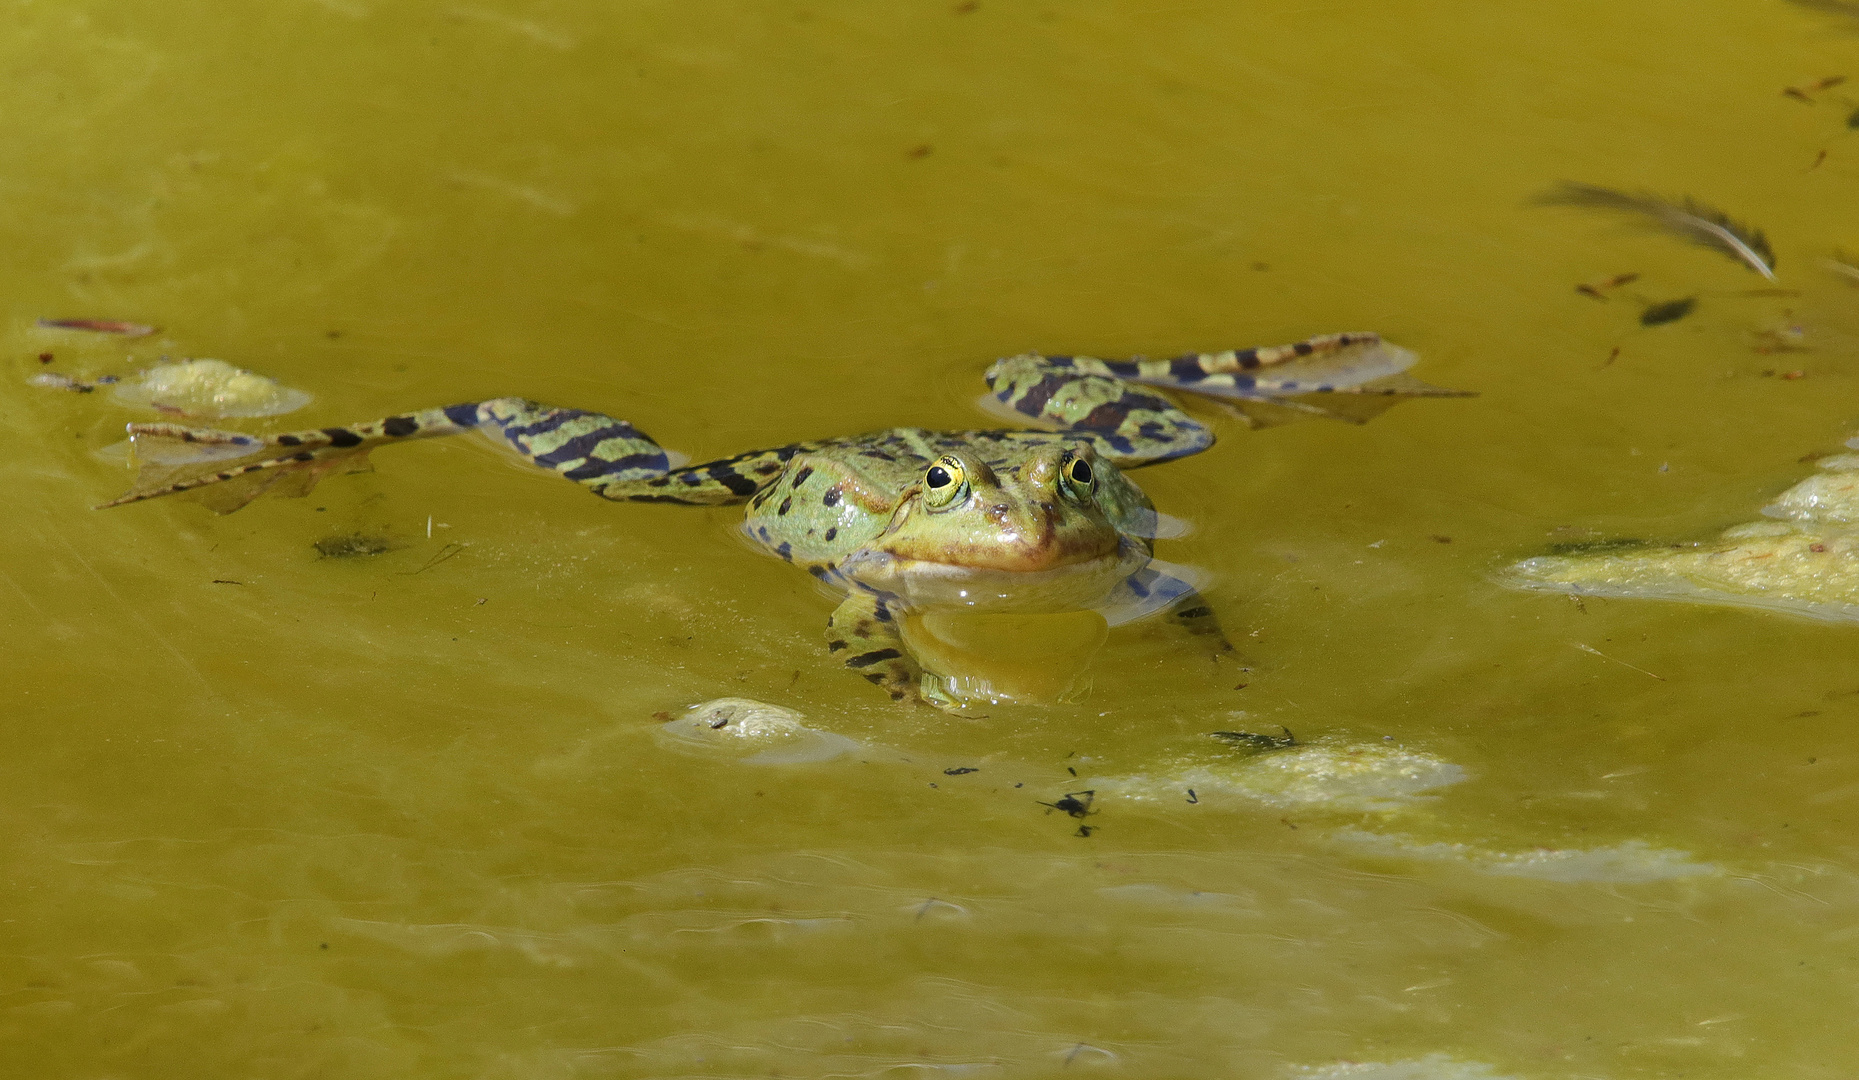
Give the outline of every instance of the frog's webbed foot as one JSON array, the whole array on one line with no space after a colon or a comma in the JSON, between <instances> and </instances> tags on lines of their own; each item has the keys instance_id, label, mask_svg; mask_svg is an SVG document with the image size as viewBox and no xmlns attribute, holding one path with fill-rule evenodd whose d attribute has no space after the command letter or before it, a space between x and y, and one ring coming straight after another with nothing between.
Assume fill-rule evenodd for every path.
<instances>
[{"instance_id":1,"label":"frog's webbed foot","mask_svg":"<svg viewBox=\"0 0 1859 1080\"><path fill-rule=\"evenodd\" d=\"M900 614L882 597L854 590L829 617L827 636L829 649L836 654L842 654L847 667L887 692L895 702L916 699L922 670L906 648L897 620Z\"/></svg>"},{"instance_id":2,"label":"frog's webbed foot","mask_svg":"<svg viewBox=\"0 0 1859 1080\"><path fill-rule=\"evenodd\" d=\"M1216 654L1231 652L1233 647L1225 635L1215 612L1198 590L1208 576L1194 568L1153 560L1120 583L1099 610L1113 627L1153 615L1166 612L1170 622L1187 630Z\"/></svg>"}]
</instances>

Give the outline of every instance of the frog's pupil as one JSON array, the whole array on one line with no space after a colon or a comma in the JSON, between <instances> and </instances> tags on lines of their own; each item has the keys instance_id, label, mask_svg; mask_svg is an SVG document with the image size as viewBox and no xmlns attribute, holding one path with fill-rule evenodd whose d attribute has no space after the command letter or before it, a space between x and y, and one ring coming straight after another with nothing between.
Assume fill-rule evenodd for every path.
<instances>
[{"instance_id":1,"label":"frog's pupil","mask_svg":"<svg viewBox=\"0 0 1859 1080\"><path fill-rule=\"evenodd\" d=\"M1079 459L1073 461L1071 468L1072 479L1078 484L1087 485L1092 482L1092 472L1089 466L1085 461Z\"/></svg>"},{"instance_id":2,"label":"frog's pupil","mask_svg":"<svg viewBox=\"0 0 1859 1080\"><path fill-rule=\"evenodd\" d=\"M926 481L931 488L941 488L949 485L952 481L950 474L942 466L933 466L926 472Z\"/></svg>"}]
</instances>

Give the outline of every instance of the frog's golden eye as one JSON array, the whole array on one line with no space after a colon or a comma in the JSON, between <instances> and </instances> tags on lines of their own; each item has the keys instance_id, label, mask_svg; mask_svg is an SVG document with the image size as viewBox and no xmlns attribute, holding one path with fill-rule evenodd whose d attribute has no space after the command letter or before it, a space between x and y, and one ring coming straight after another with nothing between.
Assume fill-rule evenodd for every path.
<instances>
[{"instance_id":1,"label":"frog's golden eye","mask_svg":"<svg viewBox=\"0 0 1859 1080\"><path fill-rule=\"evenodd\" d=\"M939 459L926 470L923 481L923 497L926 506L932 510L945 508L955 503L967 489L966 471L960 461L952 456L946 456Z\"/></svg>"},{"instance_id":2,"label":"frog's golden eye","mask_svg":"<svg viewBox=\"0 0 1859 1080\"><path fill-rule=\"evenodd\" d=\"M1093 474L1089 463L1082 458L1073 458L1067 470L1067 474L1072 481L1081 487L1089 488L1093 481Z\"/></svg>"}]
</instances>

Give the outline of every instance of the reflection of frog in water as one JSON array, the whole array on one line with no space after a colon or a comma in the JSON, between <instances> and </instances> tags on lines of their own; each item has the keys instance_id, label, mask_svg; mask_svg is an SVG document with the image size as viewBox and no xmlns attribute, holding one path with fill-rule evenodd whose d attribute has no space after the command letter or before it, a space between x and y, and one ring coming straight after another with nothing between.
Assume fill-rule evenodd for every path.
<instances>
[{"instance_id":1,"label":"reflection of frog in water","mask_svg":"<svg viewBox=\"0 0 1859 1080\"><path fill-rule=\"evenodd\" d=\"M1405 396L1445 393L1399 375L1414 359L1371 334L1346 334L1283 346L1146 362L1024 355L996 362L986 374L994 398L1015 416L1059 430L934 431L904 428L783 446L677 468L663 449L629 423L595 413L500 398L269 438L156 424L129 426L144 468L136 487L111 505L189 491L222 513L239 508L264 490L301 495L325 475L363 467L367 453L387 443L480 430L500 437L529 459L610 499L700 505L748 503L746 530L755 541L846 594L829 621L829 647L852 669L900 700L916 696L920 670L899 629L900 615L931 610L1050 612L1112 607L1125 617L1167 610L1186 627L1219 638L1212 612L1187 583L1150 563L1159 516L1122 470L1194 454L1212 445L1213 433L1142 383L1229 399L1248 414L1369 414Z\"/></svg>"}]
</instances>

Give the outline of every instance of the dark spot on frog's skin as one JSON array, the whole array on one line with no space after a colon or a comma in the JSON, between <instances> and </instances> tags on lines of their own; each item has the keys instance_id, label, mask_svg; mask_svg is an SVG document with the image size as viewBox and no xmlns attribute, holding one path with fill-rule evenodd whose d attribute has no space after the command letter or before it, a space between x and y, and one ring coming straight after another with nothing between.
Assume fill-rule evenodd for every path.
<instances>
[{"instance_id":1,"label":"dark spot on frog's skin","mask_svg":"<svg viewBox=\"0 0 1859 1080\"><path fill-rule=\"evenodd\" d=\"M1169 372L1172 378L1183 383L1197 382L1206 378L1208 374L1201 364L1198 356L1184 356L1169 360Z\"/></svg>"},{"instance_id":2,"label":"dark spot on frog's skin","mask_svg":"<svg viewBox=\"0 0 1859 1080\"><path fill-rule=\"evenodd\" d=\"M875 616L879 621L886 622L894 621L891 613L885 605L881 604L875 608Z\"/></svg>"},{"instance_id":3,"label":"dark spot on frog's skin","mask_svg":"<svg viewBox=\"0 0 1859 1080\"><path fill-rule=\"evenodd\" d=\"M419 424L410 417L402 416L397 416L383 420L382 429L385 434L391 437L404 437L419 431Z\"/></svg>"},{"instance_id":4,"label":"dark spot on frog's skin","mask_svg":"<svg viewBox=\"0 0 1859 1080\"><path fill-rule=\"evenodd\" d=\"M301 445L301 440L297 437L293 435L279 435L275 440L278 445L285 446L296 446Z\"/></svg>"},{"instance_id":5,"label":"dark spot on frog's skin","mask_svg":"<svg viewBox=\"0 0 1859 1080\"><path fill-rule=\"evenodd\" d=\"M824 506L831 507L839 503L841 496L841 490L837 485L828 489L822 498L822 503Z\"/></svg>"},{"instance_id":6,"label":"dark spot on frog's skin","mask_svg":"<svg viewBox=\"0 0 1859 1080\"><path fill-rule=\"evenodd\" d=\"M814 471L811 466L804 465L797 472L792 481L792 486L798 488L804 484Z\"/></svg>"},{"instance_id":7,"label":"dark spot on frog's skin","mask_svg":"<svg viewBox=\"0 0 1859 1080\"><path fill-rule=\"evenodd\" d=\"M790 511L792 504L791 496L782 501L777 510L777 515L785 515Z\"/></svg>"},{"instance_id":8,"label":"dark spot on frog's skin","mask_svg":"<svg viewBox=\"0 0 1859 1080\"><path fill-rule=\"evenodd\" d=\"M899 658L901 654L896 648L885 648L850 658L845 662L848 667L861 668L886 660Z\"/></svg>"},{"instance_id":9,"label":"dark spot on frog's skin","mask_svg":"<svg viewBox=\"0 0 1859 1080\"><path fill-rule=\"evenodd\" d=\"M829 580L830 572L826 567L820 566L809 566L807 569L810 574L823 581Z\"/></svg>"},{"instance_id":10,"label":"dark spot on frog's skin","mask_svg":"<svg viewBox=\"0 0 1859 1080\"><path fill-rule=\"evenodd\" d=\"M668 485L670 481L670 477L659 477L647 480L648 486L655 487L663 487Z\"/></svg>"},{"instance_id":11,"label":"dark spot on frog's skin","mask_svg":"<svg viewBox=\"0 0 1859 1080\"><path fill-rule=\"evenodd\" d=\"M829 652L836 652L847 648L848 646L846 642L838 640L828 642Z\"/></svg>"},{"instance_id":12,"label":"dark spot on frog's skin","mask_svg":"<svg viewBox=\"0 0 1859 1080\"><path fill-rule=\"evenodd\" d=\"M777 554L784 560L791 561L791 546L789 542L784 541L775 548Z\"/></svg>"},{"instance_id":13,"label":"dark spot on frog's skin","mask_svg":"<svg viewBox=\"0 0 1859 1080\"><path fill-rule=\"evenodd\" d=\"M1299 356L1308 356L1314 351L1314 347L1308 342L1298 342L1292 347L1295 354Z\"/></svg>"},{"instance_id":14,"label":"dark spot on frog's skin","mask_svg":"<svg viewBox=\"0 0 1859 1080\"><path fill-rule=\"evenodd\" d=\"M769 535L765 526L758 526L757 531L758 537L766 543L769 539Z\"/></svg>"},{"instance_id":15,"label":"dark spot on frog's skin","mask_svg":"<svg viewBox=\"0 0 1859 1080\"><path fill-rule=\"evenodd\" d=\"M830 542L836 539L837 531L837 526L827 528L823 539Z\"/></svg>"},{"instance_id":16,"label":"dark spot on frog's skin","mask_svg":"<svg viewBox=\"0 0 1859 1080\"><path fill-rule=\"evenodd\" d=\"M344 428L334 427L323 429L324 433L329 436L331 446L338 448L346 448L359 445L363 440L359 435Z\"/></svg>"}]
</instances>

